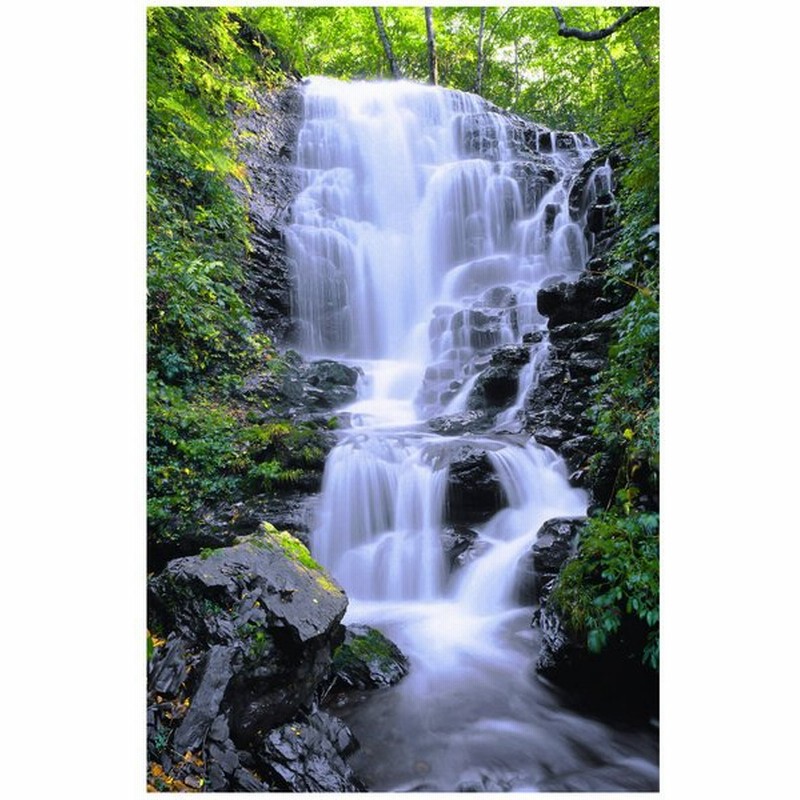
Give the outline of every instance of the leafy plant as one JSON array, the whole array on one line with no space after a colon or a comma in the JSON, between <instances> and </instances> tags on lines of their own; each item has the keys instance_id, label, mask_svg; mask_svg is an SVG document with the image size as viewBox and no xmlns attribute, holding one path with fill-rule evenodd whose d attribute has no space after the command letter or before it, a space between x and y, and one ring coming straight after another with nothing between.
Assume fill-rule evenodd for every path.
<instances>
[{"instance_id":1,"label":"leafy plant","mask_svg":"<svg viewBox=\"0 0 800 800\"><path fill-rule=\"evenodd\" d=\"M595 653L602 651L612 639L624 638L629 649L642 652L642 662L656 670L659 662L659 575L658 514L644 512L624 517L606 512L589 519L580 539L577 557L565 564L551 598L571 630L584 636L588 649Z\"/></svg>"}]
</instances>

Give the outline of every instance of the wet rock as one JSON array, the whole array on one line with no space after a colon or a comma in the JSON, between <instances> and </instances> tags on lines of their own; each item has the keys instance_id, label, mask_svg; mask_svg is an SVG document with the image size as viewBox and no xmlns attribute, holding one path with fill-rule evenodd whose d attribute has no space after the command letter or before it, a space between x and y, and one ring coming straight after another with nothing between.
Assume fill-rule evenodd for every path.
<instances>
[{"instance_id":1,"label":"wet rock","mask_svg":"<svg viewBox=\"0 0 800 800\"><path fill-rule=\"evenodd\" d=\"M639 620L625 618L620 630L599 655L589 652L582 637L578 638L567 631L557 612L545 603L541 608L536 622L541 629L541 645L535 668L538 674L570 692L572 702L584 708L621 717L645 719L658 714L658 672L647 667L637 658L631 658L630 652L641 652L647 633L647 626Z\"/></svg>"},{"instance_id":2,"label":"wet rock","mask_svg":"<svg viewBox=\"0 0 800 800\"><path fill-rule=\"evenodd\" d=\"M477 309L463 309L453 314L450 323L450 328L455 346L459 347L468 346L474 350L480 351L489 349L500 344L502 340L502 321L499 314L490 314Z\"/></svg>"},{"instance_id":3,"label":"wet rock","mask_svg":"<svg viewBox=\"0 0 800 800\"><path fill-rule=\"evenodd\" d=\"M461 557L475 545L478 534L475 530L463 525L453 525L445 527L442 531L441 536L442 548L451 570L461 565L465 562Z\"/></svg>"},{"instance_id":4,"label":"wet rock","mask_svg":"<svg viewBox=\"0 0 800 800\"><path fill-rule=\"evenodd\" d=\"M522 343L528 346L535 344L541 343L543 340L545 335L543 331L537 330L526 332L522 337Z\"/></svg>"},{"instance_id":5,"label":"wet rock","mask_svg":"<svg viewBox=\"0 0 800 800\"><path fill-rule=\"evenodd\" d=\"M552 589L553 581L560 571L562 566L574 552L579 533L586 521L582 518L554 518L544 523L539 530L534 545L518 562L515 586L518 601L524 604L538 604L544 602Z\"/></svg>"},{"instance_id":6,"label":"wet rock","mask_svg":"<svg viewBox=\"0 0 800 800\"><path fill-rule=\"evenodd\" d=\"M591 196L589 189L592 177L598 168L603 167L607 162L615 172L623 165L623 159L619 152L613 149L604 147L596 150L582 167L570 190L569 205L572 216L576 218L586 209L587 203ZM616 189L612 174L612 182L609 188L612 190Z\"/></svg>"},{"instance_id":7,"label":"wet rock","mask_svg":"<svg viewBox=\"0 0 800 800\"><path fill-rule=\"evenodd\" d=\"M236 537L256 532L265 523L269 523L279 530L286 530L307 544L317 498L305 492L289 492L281 494L264 494L243 500L220 509L217 515Z\"/></svg>"},{"instance_id":8,"label":"wet rock","mask_svg":"<svg viewBox=\"0 0 800 800\"><path fill-rule=\"evenodd\" d=\"M456 789L459 792L490 792L494 793L507 792L511 791L513 786L513 781L481 772L476 774L469 774L460 781Z\"/></svg>"},{"instance_id":9,"label":"wet rock","mask_svg":"<svg viewBox=\"0 0 800 800\"><path fill-rule=\"evenodd\" d=\"M479 432L487 430L491 423L491 417L483 410L475 409L459 413L432 418L426 422L426 428L435 433L446 436L455 436L470 432Z\"/></svg>"},{"instance_id":10,"label":"wet rock","mask_svg":"<svg viewBox=\"0 0 800 800\"><path fill-rule=\"evenodd\" d=\"M310 407L320 409L333 409L352 402L357 398L357 392L356 385L360 374L360 370L332 360L322 360L310 363L304 370L304 398Z\"/></svg>"},{"instance_id":11,"label":"wet rock","mask_svg":"<svg viewBox=\"0 0 800 800\"><path fill-rule=\"evenodd\" d=\"M527 217L532 215L547 192L559 180L559 174L554 168L554 164L548 159L536 155L529 161L520 161L512 163L511 176L519 183L524 212ZM535 146L535 136L531 140Z\"/></svg>"},{"instance_id":12,"label":"wet rock","mask_svg":"<svg viewBox=\"0 0 800 800\"><path fill-rule=\"evenodd\" d=\"M558 448L564 442L568 435L565 431L557 428L553 428L542 426L535 429L535 438L538 443L553 448Z\"/></svg>"},{"instance_id":13,"label":"wet rock","mask_svg":"<svg viewBox=\"0 0 800 800\"><path fill-rule=\"evenodd\" d=\"M261 769L278 791L299 792L358 792L367 790L344 759L344 755L354 748L354 738L344 722L318 710L309 716L292 721L272 731L264 737L257 759Z\"/></svg>"},{"instance_id":14,"label":"wet rock","mask_svg":"<svg viewBox=\"0 0 800 800\"><path fill-rule=\"evenodd\" d=\"M347 627L343 643L335 650L332 667L334 682L346 687L365 690L393 685L403 678L408 672L408 661L399 648L378 630L365 625L355 625Z\"/></svg>"},{"instance_id":15,"label":"wet rock","mask_svg":"<svg viewBox=\"0 0 800 800\"><path fill-rule=\"evenodd\" d=\"M530 360L530 349L524 346L508 345L493 350L489 366L480 373L470 394L467 402L468 410L483 410L494 413L508 406L516 399L519 389L519 371Z\"/></svg>"},{"instance_id":16,"label":"wet rock","mask_svg":"<svg viewBox=\"0 0 800 800\"><path fill-rule=\"evenodd\" d=\"M575 486L584 486L588 478L590 459L600 450L602 443L598 438L590 435L580 435L564 440L560 446L560 453L564 458L571 472L569 481Z\"/></svg>"},{"instance_id":17,"label":"wet rock","mask_svg":"<svg viewBox=\"0 0 800 800\"><path fill-rule=\"evenodd\" d=\"M537 297L537 307L540 313L548 317L548 329L569 323L582 322L597 318L622 307L631 299L634 290L622 284L610 288L606 286L606 279L600 275L584 274L574 282L564 282L541 289Z\"/></svg>"},{"instance_id":18,"label":"wet rock","mask_svg":"<svg viewBox=\"0 0 800 800\"><path fill-rule=\"evenodd\" d=\"M532 548L533 566L543 585L547 584L549 580L557 576L569 557L574 553L578 537L585 524L585 518L554 518L544 523L538 531L536 540ZM541 596L537 599L542 600Z\"/></svg>"},{"instance_id":19,"label":"wet rock","mask_svg":"<svg viewBox=\"0 0 800 800\"><path fill-rule=\"evenodd\" d=\"M232 791L253 792L267 792L271 791L270 785L259 780L255 776L252 772L244 768L240 768L235 773L231 785Z\"/></svg>"},{"instance_id":20,"label":"wet rock","mask_svg":"<svg viewBox=\"0 0 800 800\"><path fill-rule=\"evenodd\" d=\"M621 298L610 292L603 276L584 276L573 284L563 283L553 285L539 292L539 307L549 315L549 348L546 360L539 370L537 384L525 399L523 416L525 429L534 435L537 441L558 451L565 459L570 470L572 483L590 490L594 502L606 503L610 482L596 470L589 474L589 461L599 452L600 442L591 435L597 418L591 410L595 402L596 378L605 367L615 324L621 314Z\"/></svg>"},{"instance_id":21,"label":"wet rock","mask_svg":"<svg viewBox=\"0 0 800 800\"><path fill-rule=\"evenodd\" d=\"M462 114L456 118L455 133L456 139L460 145L461 155L468 158L473 157L496 159L499 155L498 124L494 116L490 113L475 113L471 114Z\"/></svg>"},{"instance_id":22,"label":"wet rock","mask_svg":"<svg viewBox=\"0 0 800 800\"><path fill-rule=\"evenodd\" d=\"M480 374L468 398L467 405L469 410L486 410L490 412L496 412L510 405L514 400L518 392L518 369L506 367L490 367Z\"/></svg>"},{"instance_id":23,"label":"wet rock","mask_svg":"<svg viewBox=\"0 0 800 800\"><path fill-rule=\"evenodd\" d=\"M591 207L587 213L587 229L593 233L598 234L605 230L611 223L616 211L616 205L610 202L609 203L597 204Z\"/></svg>"},{"instance_id":24,"label":"wet rock","mask_svg":"<svg viewBox=\"0 0 800 800\"><path fill-rule=\"evenodd\" d=\"M456 556L455 563L455 568L461 568L469 564L482 557L491 550L492 546L490 542L477 538L471 546Z\"/></svg>"},{"instance_id":25,"label":"wet rock","mask_svg":"<svg viewBox=\"0 0 800 800\"><path fill-rule=\"evenodd\" d=\"M447 523L468 525L486 521L499 510L509 504L503 488L492 466L486 450L473 445L461 445L453 456L450 464L446 494L446 510L445 515Z\"/></svg>"}]
</instances>

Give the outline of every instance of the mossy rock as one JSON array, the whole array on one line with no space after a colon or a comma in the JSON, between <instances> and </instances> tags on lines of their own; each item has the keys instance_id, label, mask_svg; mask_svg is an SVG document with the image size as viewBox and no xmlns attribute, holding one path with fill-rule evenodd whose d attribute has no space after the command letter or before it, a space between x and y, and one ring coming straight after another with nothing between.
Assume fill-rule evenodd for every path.
<instances>
[{"instance_id":1,"label":"mossy rock","mask_svg":"<svg viewBox=\"0 0 800 800\"><path fill-rule=\"evenodd\" d=\"M408 660L395 644L376 629L361 624L347 627L344 642L335 650L332 667L336 681L354 689L371 689L394 685L408 673Z\"/></svg>"}]
</instances>

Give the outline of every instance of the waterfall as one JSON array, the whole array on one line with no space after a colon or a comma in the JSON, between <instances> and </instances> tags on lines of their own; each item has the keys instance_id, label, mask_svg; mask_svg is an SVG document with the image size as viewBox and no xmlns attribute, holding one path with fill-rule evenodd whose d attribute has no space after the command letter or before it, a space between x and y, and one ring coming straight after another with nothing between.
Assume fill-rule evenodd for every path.
<instances>
[{"instance_id":1,"label":"waterfall","mask_svg":"<svg viewBox=\"0 0 800 800\"><path fill-rule=\"evenodd\" d=\"M298 144L298 170L303 187L295 203L286 242L294 265L292 304L301 350L308 358L334 357L363 369L358 400L347 409L353 426L343 431L326 464L312 551L345 588L351 601L346 621L374 624L388 632L411 657L412 671L379 712L369 703L354 713L352 723L370 736L372 750L379 753L388 727L403 734L402 749L429 766L428 783L439 790L463 786L470 740L503 739L509 751L543 741L537 714L549 715L552 738L533 761L541 772L526 767L507 780L515 789L534 788L554 758L567 770L578 760L571 738L578 722L549 706L525 675L532 662L529 615L515 600L515 570L547 518L584 515L588 497L569 483L563 462L550 450L510 432L547 353L545 321L535 307L540 287L579 275L589 255L592 239L584 233L588 191L600 191L611 173L601 168L577 205L569 190L595 146L587 137L530 126L536 136L525 140L514 120L474 95L406 82L346 83L315 77L305 86L305 111ZM503 507L472 525L479 539L468 563L450 575L440 540L451 510L448 501L452 468L465 453L483 456L504 497ZM443 437L426 430L425 420L466 410L498 346L528 349L529 362L520 368L516 391L488 433ZM379 789L413 788L413 772L374 767ZM434 754L451 736L465 737L463 754ZM509 707L509 692L532 699L532 708ZM493 771L485 753L474 761ZM429 718L433 707L441 710L443 720Z\"/></svg>"}]
</instances>

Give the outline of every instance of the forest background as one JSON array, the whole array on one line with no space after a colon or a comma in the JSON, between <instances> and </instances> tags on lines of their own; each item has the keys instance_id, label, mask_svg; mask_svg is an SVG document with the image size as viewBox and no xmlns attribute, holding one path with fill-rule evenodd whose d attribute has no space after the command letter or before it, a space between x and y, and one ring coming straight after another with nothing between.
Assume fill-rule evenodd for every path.
<instances>
[{"instance_id":1,"label":"forest background","mask_svg":"<svg viewBox=\"0 0 800 800\"><path fill-rule=\"evenodd\" d=\"M2 326L6 375L6 569L14 574L2 587L13 694L6 710L15 727L11 789L23 790L46 763L50 795L97 797L138 794L143 744L139 686L143 686L144 552L144 71L145 5L97 2L16 7L4 14L5 143L8 201L4 222L8 241ZM792 290L796 282L792 236L797 167L791 152L792 77L796 76L791 20L777 7L771 17L721 3L675 2L662 2L662 327L664 552L663 685L664 795L724 794L734 783L741 792L779 793L788 782L791 738L774 712L793 717L785 698L792 661L773 652L768 665L754 639L784 642L781 614L792 607L792 560L779 555L781 536L791 529L796 433L790 410ZM776 553L757 574L752 565L754 536L767 531ZM686 767L701 752L704 771L697 776ZM744 692L767 668L770 680ZM48 742L40 732L46 707Z\"/></svg>"}]
</instances>

